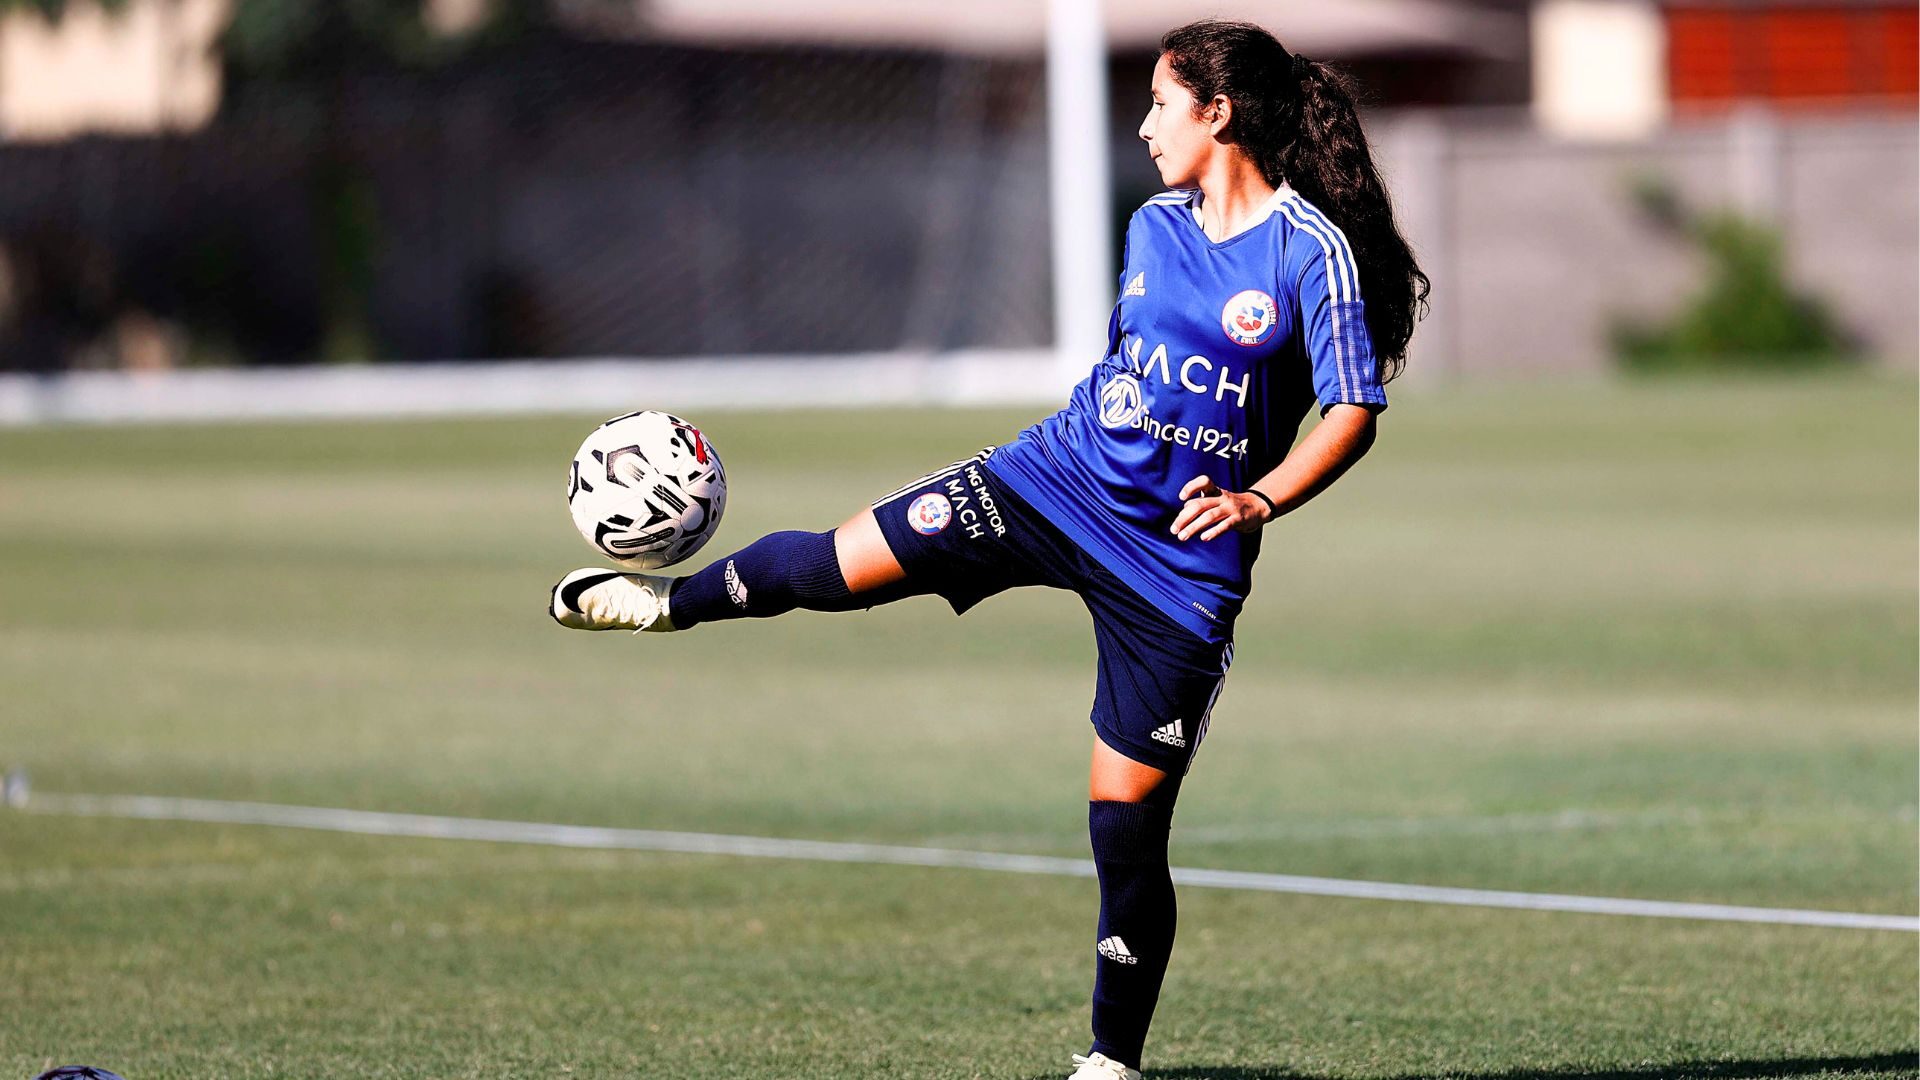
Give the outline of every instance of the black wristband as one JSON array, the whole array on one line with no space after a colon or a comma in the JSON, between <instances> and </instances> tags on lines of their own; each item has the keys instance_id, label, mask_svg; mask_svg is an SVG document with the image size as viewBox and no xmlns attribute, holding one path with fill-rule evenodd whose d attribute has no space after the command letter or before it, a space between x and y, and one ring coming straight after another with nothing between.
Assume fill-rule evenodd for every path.
<instances>
[{"instance_id":1,"label":"black wristband","mask_svg":"<svg viewBox=\"0 0 1920 1080\"><path fill-rule=\"evenodd\" d=\"M1248 488L1247 493L1257 497L1268 505L1270 512L1270 516L1277 516L1277 506L1272 498L1257 489Z\"/></svg>"}]
</instances>

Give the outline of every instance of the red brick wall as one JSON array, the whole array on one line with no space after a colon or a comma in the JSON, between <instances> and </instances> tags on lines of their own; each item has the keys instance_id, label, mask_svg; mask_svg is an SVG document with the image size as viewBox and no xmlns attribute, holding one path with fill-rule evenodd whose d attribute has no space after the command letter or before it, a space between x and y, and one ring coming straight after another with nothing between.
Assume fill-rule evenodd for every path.
<instances>
[{"instance_id":1,"label":"red brick wall","mask_svg":"<svg viewBox=\"0 0 1920 1080\"><path fill-rule=\"evenodd\" d=\"M1805 4L1746 6L1675 4L1666 8L1670 94L1677 108L1708 111L1741 100L1758 99L1781 105L1813 105L1872 100L1911 109L1920 103L1920 12L1911 4L1828 6Z\"/></svg>"}]
</instances>

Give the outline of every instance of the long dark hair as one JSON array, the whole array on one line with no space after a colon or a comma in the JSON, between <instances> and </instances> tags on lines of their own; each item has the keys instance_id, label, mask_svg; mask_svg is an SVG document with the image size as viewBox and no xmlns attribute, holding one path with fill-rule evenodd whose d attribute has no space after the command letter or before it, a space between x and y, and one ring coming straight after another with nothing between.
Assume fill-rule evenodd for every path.
<instances>
[{"instance_id":1,"label":"long dark hair","mask_svg":"<svg viewBox=\"0 0 1920 1080\"><path fill-rule=\"evenodd\" d=\"M1345 233L1357 262L1367 325L1384 382L1401 373L1416 320L1424 312L1430 284L1395 222L1391 201L1376 168L1354 104L1354 83L1340 71L1292 54L1264 28L1248 23L1204 19L1166 32L1160 46L1175 79L1192 94L1200 110L1217 95L1225 95L1234 106L1227 133L1273 185L1289 184Z\"/></svg>"}]
</instances>

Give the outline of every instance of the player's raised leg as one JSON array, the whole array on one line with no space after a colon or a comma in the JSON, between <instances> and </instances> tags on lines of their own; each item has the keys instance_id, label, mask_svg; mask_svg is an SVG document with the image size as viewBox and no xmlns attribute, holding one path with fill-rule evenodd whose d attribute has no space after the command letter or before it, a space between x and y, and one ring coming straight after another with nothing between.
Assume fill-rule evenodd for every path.
<instances>
[{"instance_id":1,"label":"player's raised leg","mask_svg":"<svg viewBox=\"0 0 1920 1080\"><path fill-rule=\"evenodd\" d=\"M770 534L686 577L619 572L600 568L584 568L568 574L552 589L551 616L564 627L589 630L672 631L723 619L773 617L793 610L842 611L870 607L908 594L898 590L906 575L886 542L871 510L863 510L837 529L827 532L784 531Z\"/></svg>"}]
</instances>

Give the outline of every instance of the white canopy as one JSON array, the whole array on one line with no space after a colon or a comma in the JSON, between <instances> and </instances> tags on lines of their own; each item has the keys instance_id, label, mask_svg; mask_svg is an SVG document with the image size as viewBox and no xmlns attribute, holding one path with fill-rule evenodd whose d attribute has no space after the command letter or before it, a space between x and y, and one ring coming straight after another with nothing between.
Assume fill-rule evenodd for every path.
<instances>
[{"instance_id":1,"label":"white canopy","mask_svg":"<svg viewBox=\"0 0 1920 1080\"><path fill-rule=\"evenodd\" d=\"M1046 0L648 0L643 10L650 35L670 40L723 44L799 43L919 47L987 53L1037 53L1045 46ZM1386 52L1431 51L1486 57L1508 57L1525 46L1525 30L1516 16L1435 0L1104 0L1110 48L1151 50L1166 29L1204 17L1241 18L1268 27L1287 45L1311 56L1344 57Z\"/></svg>"}]
</instances>

